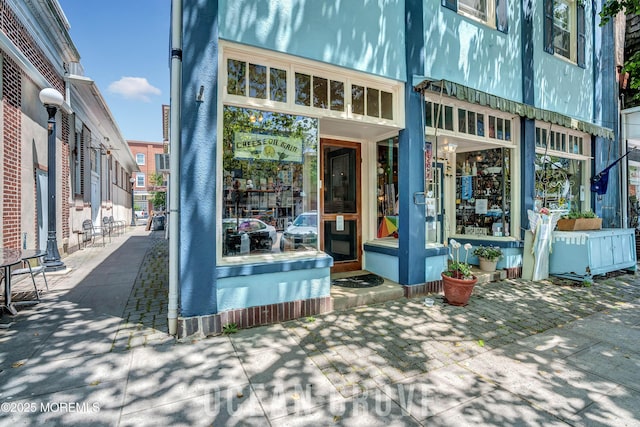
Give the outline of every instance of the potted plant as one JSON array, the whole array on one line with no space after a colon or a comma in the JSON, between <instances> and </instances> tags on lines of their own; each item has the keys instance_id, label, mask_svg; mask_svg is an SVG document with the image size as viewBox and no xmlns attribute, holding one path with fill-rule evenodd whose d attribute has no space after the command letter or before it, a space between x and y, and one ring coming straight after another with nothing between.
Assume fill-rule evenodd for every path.
<instances>
[{"instance_id":1,"label":"potted plant","mask_svg":"<svg viewBox=\"0 0 640 427\"><path fill-rule=\"evenodd\" d=\"M472 274L469 264L467 263L468 253L472 246L468 243L464 245L466 253L464 262L460 262L459 255L461 244L452 239L450 242L451 250L450 256L452 260L448 265L447 269L441 273L445 298L448 304L459 306L463 306L467 304L474 287L477 282L477 277Z\"/></svg>"},{"instance_id":2,"label":"potted plant","mask_svg":"<svg viewBox=\"0 0 640 427\"><path fill-rule=\"evenodd\" d=\"M474 249L473 254L479 258L480 268L482 270L491 272L496 271L497 262L503 255L502 251L499 247L495 246L484 246L482 245Z\"/></svg>"},{"instance_id":3,"label":"potted plant","mask_svg":"<svg viewBox=\"0 0 640 427\"><path fill-rule=\"evenodd\" d=\"M596 230L602 229L602 219L597 217L597 216L592 210L581 211L572 210L567 214L563 215L557 222L557 229L560 231Z\"/></svg>"}]
</instances>

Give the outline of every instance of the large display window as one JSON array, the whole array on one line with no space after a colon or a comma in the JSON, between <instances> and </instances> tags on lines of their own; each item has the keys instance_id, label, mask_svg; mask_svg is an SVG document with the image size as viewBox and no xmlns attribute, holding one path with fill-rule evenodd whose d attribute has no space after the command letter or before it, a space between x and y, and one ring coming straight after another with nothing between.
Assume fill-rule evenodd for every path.
<instances>
[{"instance_id":1,"label":"large display window","mask_svg":"<svg viewBox=\"0 0 640 427\"><path fill-rule=\"evenodd\" d=\"M308 117L229 106L224 106L223 159L222 223L222 257L254 255L293 251L318 250L317 228L318 186L317 181L318 120Z\"/></svg>"},{"instance_id":2,"label":"large display window","mask_svg":"<svg viewBox=\"0 0 640 427\"><path fill-rule=\"evenodd\" d=\"M511 150L505 147L456 154L456 234L503 237L511 235L511 177L510 160Z\"/></svg>"}]
</instances>

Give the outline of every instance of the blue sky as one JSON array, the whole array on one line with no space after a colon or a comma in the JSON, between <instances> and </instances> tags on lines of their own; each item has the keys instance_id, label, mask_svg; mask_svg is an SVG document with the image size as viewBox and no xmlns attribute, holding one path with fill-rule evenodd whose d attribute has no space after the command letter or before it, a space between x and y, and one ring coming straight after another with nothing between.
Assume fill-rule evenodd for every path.
<instances>
[{"instance_id":1,"label":"blue sky","mask_svg":"<svg viewBox=\"0 0 640 427\"><path fill-rule=\"evenodd\" d=\"M99 1L77 0L58 0L70 24L71 37L79 53L86 77L93 79L97 84L125 139L161 142L163 138L162 131L162 104L169 104L169 48L170 0L117 0Z\"/></svg>"}]
</instances>

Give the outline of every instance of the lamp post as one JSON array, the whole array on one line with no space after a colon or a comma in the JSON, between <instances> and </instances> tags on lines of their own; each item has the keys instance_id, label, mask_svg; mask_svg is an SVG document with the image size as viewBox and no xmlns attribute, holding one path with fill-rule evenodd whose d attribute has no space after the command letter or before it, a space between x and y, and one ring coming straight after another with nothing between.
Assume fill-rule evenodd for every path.
<instances>
[{"instance_id":1,"label":"lamp post","mask_svg":"<svg viewBox=\"0 0 640 427\"><path fill-rule=\"evenodd\" d=\"M131 189L131 226L136 226L135 216L134 203L134 185L135 181L136 181L134 177L130 177Z\"/></svg>"},{"instance_id":2,"label":"lamp post","mask_svg":"<svg viewBox=\"0 0 640 427\"><path fill-rule=\"evenodd\" d=\"M48 114L48 178L48 233L46 253L43 263L47 271L58 271L67 268L60 259L56 236L56 122L55 117L57 110L63 103L64 99L61 93L52 88L45 88L39 92L39 97L46 109Z\"/></svg>"}]
</instances>

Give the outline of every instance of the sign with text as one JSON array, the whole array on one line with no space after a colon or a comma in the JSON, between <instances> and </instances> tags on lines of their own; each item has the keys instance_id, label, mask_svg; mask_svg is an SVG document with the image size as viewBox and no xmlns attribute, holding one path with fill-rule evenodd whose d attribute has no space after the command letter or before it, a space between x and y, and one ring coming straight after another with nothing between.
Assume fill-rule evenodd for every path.
<instances>
[{"instance_id":1,"label":"sign with text","mask_svg":"<svg viewBox=\"0 0 640 427\"><path fill-rule=\"evenodd\" d=\"M286 162L303 163L303 140L300 138L296 138L272 135L268 135L240 132L234 133L234 158L238 159L255 160L272 160Z\"/></svg>"}]
</instances>

